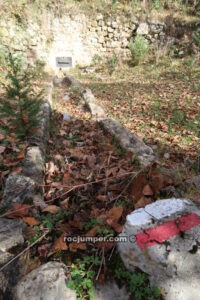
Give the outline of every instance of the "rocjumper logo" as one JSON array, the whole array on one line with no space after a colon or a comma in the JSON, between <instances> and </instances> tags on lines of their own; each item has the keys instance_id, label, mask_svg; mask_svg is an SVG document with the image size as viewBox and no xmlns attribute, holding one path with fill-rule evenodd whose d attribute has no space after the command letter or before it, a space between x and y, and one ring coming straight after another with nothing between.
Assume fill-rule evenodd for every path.
<instances>
[{"instance_id":1,"label":"rocjumper logo","mask_svg":"<svg viewBox=\"0 0 200 300\"><path fill-rule=\"evenodd\" d=\"M101 236L97 237L87 236L65 236L64 239L65 242L72 243L70 242L77 243L100 243L109 243L117 242L115 243L121 242L119 243L124 243L128 242L128 237L126 236L115 236L117 237L111 236Z\"/></svg>"}]
</instances>

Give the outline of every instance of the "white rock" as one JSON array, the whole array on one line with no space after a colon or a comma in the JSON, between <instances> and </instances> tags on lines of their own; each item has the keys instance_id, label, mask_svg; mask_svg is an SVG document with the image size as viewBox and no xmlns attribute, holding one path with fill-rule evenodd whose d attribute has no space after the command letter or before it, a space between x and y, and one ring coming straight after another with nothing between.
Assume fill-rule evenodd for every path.
<instances>
[{"instance_id":1,"label":"white rock","mask_svg":"<svg viewBox=\"0 0 200 300\"><path fill-rule=\"evenodd\" d=\"M96 18L97 21L102 20L103 20L103 15L102 14L98 14Z\"/></svg>"},{"instance_id":2,"label":"white rock","mask_svg":"<svg viewBox=\"0 0 200 300\"><path fill-rule=\"evenodd\" d=\"M25 226L22 221L21 219L13 219L15 220L10 219L6 219L2 218L1 220L0 218L0 251L3 252L9 251L12 248L20 245L24 243L23 230L23 229Z\"/></svg>"},{"instance_id":3,"label":"white rock","mask_svg":"<svg viewBox=\"0 0 200 300\"><path fill-rule=\"evenodd\" d=\"M66 93L63 98L63 100L67 102L68 101L70 100L70 96L69 93Z\"/></svg>"},{"instance_id":4,"label":"white rock","mask_svg":"<svg viewBox=\"0 0 200 300\"><path fill-rule=\"evenodd\" d=\"M71 116L67 113L63 113L63 120L66 121L70 121L71 120Z\"/></svg>"},{"instance_id":5,"label":"white rock","mask_svg":"<svg viewBox=\"0 0 200 300\"><path fill-rule=\"evenodd\" d=\"M164 156L164 158L168 160L169 158L170 160L170 153L165 153Z\"/></svg>"},{"instance_id":6,"label":"white rock","mask_svg":"<svg viewBox=\"0 0 200 300\"><path fill-rule=\"evenodd\" d=\"M138 28L137 29L137 34L140 35L147 35L149 32L149 27L147 23L140 23Z\"/></svg>"},{"instance_id":7,"label":"white rock","mask_svg":"<svg viewBox=\"0 0 200 300\"><path fill-rule=\"evenodd\" d=\"M49 262L45 264L34 270L24 277L17 285L15 289L15 300L76 300L76 293L72 290L67 287L66 283L66 279L67 279L65 274L67 270L66 266L64 264L56 262Z\"/></svg>"}]
</instances>

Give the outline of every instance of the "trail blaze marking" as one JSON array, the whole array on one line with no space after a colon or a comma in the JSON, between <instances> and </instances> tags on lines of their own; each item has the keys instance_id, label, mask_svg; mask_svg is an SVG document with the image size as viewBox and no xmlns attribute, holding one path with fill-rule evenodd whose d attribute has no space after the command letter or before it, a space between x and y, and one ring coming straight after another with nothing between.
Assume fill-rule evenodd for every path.
<instances>
[{"instance_id":1,"label":"trail blaze marking","mask_svg":"<svg viewBox=\"0 0 200 300\"><path fill-rule=\"evenodd\" d=\"M138 245L141 249L153 246L159 244L173 236L177 235L181 232L184 232L190 229L199 225L200 223L200 216L199 216L194 213L190 213L190 214L180 217L175 220L169 221L161 225L148 229L144 232L136 234L136 240Z\"/></svg>"}]
</instances>

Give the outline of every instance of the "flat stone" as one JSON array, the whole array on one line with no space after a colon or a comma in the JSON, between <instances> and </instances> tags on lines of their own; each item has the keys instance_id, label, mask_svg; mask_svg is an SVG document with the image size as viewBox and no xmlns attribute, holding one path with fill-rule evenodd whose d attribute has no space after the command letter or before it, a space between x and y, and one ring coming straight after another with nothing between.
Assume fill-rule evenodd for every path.
<instances>
[{"instance_id":1,"label":"flat stone","mask_svg":"<svg viewBox=\"0 0 200 300\"><path fill-rule=\"evenodd\" d=\"M93 117L98 118L96 119L100 119L104 117L105 117L105 113L103 108L97 103L93 94L91 90L90 89L86 89L83 94L83 98L85 102L85 103L88 107Z\"/></svg>"},{"instance_id":2,"label":"flat stone","mask_svg":"<svg viewBox=\"0 0 200 300\"><path fill-rule=\"evenodd\" d=\"M38 299L47 300L76 300L76 292L68 288L66 284L67 278L66 276L67 268L64 264L56 262L49 262L45 264L34 270L25 276L17 285L15 289L15 300L40 300Z\"/></svg>"},{"instance_id":3,"label":"flat stone","mask_svg":"<svg viewBox=\"0 0 200 300\"><path fill-rule=\"evenodd\" d=\"M103 285L98 284L95 289L95 294L93 300L129 300L130 298L130 296L125 287L123 287L120 289L116 283L116 282L112 281L114 282L107 282Z\"/></svg>"},{"instance_id":4,"label":"flat stone","mask_svg":"<svg viewBox=\"0 0 200 300\"><path fill-rule=\"evenodd\" d=\"M103 15L102 14L98 14L96 17L96 19L97 21L102 20L103 20Z\"/></svg>"},{"instance_id":5,"label":"flat stone","mask_svg":"<svg viewBox=\"0 0 200 300\"><path fill-rule=\"evenodd\" d=\"M6 185L2 200L0 204L0 209L7 209L12 207L14 202L15 203L24 203L25 201L29 201L32 199L35 192L35 181L30 178L29 177L18 174L11 174L8 178L6 182Z\"/></svg>"},{"instance_id":6,"label":"flat stone","mask_svg":"<svg viewBox=\"0 0 200 300\"><path fill-rule=\"evenodd\" d=\"M71 116L67 113L63 113L63 120L66 121L70 121L71 120Z\"/></svg>"},{"instance_id":7,"label":"flat stone","mask_svg":"<svg viewBox=\"0 0 200 300\"><path fill-rule=\"evenodd\" d=\"M138 29L137 27L137 31L136 31L138 35L147 35L149 32L149 27L147 23L140 23Z\"/></svg>"},{"instance_id":8,"label":"flat stone","mask_svg":"<svg viewBox=\"0 0 200 300\"><path fill-rule=\"evenodd\" d=\"M132 133L118 122L113 119L110 118L108 119L109 118L100 120L100 122L104 128L118 140L121 147L131 152L139 158L140 164L146 166L152 163L155 159L155 157L152 149L143 142L137 135Z\"/></svg>"},{"instance_id":9,"label":"flat stone","mask_svg":"<svg viewBox=\"0 0 200 300\"><path fill-rule=\"evenodd\" d=\"M125 243L118 243L118 249L122 259L127 269L134 271L136 267L149 275L151 285L164 288L166 300L180 300L199 299L200 290L199 285L200 275L199 271L200 267L200 251L199 247L200 241L200 211L190 200L173 198L171 199L159 200L143 208L136 210L131 214L127 216L127 220L121 235L127 236L129 241Z\"/></svg>"},{"instance_id":10,"label":"flat stone","mask_svg":"<svg viewBox=\"0 0 200 300\"><path fill-rule=\"evenodd\" d=\"M10 219L2 218L0 221L0 267L2 267L12 259L13 259L16 253L13 252L15 247L23 245L24 241L23 231L26 226L21 219ZM17 259L7 265L0 273L0 299L12 300L13 298L12 289L13 291L13 285L15 285L18 279L19 274L23 269L22 257L21 260ZM12 250L12 252L9 251Z\"/></svg>"},{"instance_id":11,"label":"flat stone","mask_svg":"<svg viewBox=\"0 0 200 300\"><path fill-rule=\"evenodd\" d=\"M66 93L63 98L64 101L67 102L70 100L70 94L68 93Z\"/></svg>"},{"instance_id":12,"label":"flat stone","mask_svg":"<svg viewBox=\"0 0 200 300\"><path fill-rule=\"evenodd\" d=\"M0 218L0 251L2 252L6 252L10 250L12 248L20 245L24 243L23 230L25 226L21 219L12 219Z\"/></svg>"},{"instance_id":13,"label":"flat stone","mask_svg":"<svg viewBox=\"0 0 200 300\"><path fill-rule=\"evenodd\" d=\"M44 175L45 171L45 167L44 154L41 150L39 146L32 146L27 149L26 154L25 160L23 161L23 165L22 169L23 175L27 176L34 180L36 182L41 183L43 180Z\"/></svg>"}]
</instances>

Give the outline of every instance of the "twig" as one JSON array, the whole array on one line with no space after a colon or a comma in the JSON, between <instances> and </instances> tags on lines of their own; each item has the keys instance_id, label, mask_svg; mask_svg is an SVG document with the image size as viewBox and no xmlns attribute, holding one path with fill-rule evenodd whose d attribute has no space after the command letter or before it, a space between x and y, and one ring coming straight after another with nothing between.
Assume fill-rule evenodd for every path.
<instances>
[{"instance_id":1,"label":"twig","mask_svg":"<svg viewBox=\"0 0 200 300\"><path fill-rule=\"evenodd\" d=\"M112 249L111 253L108 259L109 262L113 254L116 247L116 244Z\"/></svg>"},{"instance_id":2,"label":"twig","mask_svg":"<svg viewBox=\"0 0 200 300\"><path fill-rule=\"evenodd\" d=\"M104 248L103 246L102 253L102 258L100 264L100 265L96 278L96 280L98 280L102 267L103 264L105 259L104 252Z\"/></svg>"},{"instance_id":3,"label":"twig","mask_svg":"<svg viewBox=\"0 0 200 300\"><path fill-rule=\"evenodd\" d=\"M143 169L141 170L134 175L133 175L131 179L128 183L124 188L120 194L116 197L113 199L111 200L116 202L113 204L115 205L117 201L123 194L128 188L132 182L133 180L134 179L142 172L145 170Z\"/></svg>"},{"instance_id":4,"label":"twig","mask_svg":"<svg viewBox=\"0 0 200 300\"><path fill-rule=\"evenodd\" d=\"M4 269L10 264L26 252L35 245L43 239L50 231L49 230L47 231L39 238L32 244L30 245L17 255L9 261L3 266L0 268L0 272Z\"/></svg>"}]
</instances>

